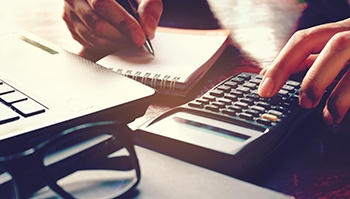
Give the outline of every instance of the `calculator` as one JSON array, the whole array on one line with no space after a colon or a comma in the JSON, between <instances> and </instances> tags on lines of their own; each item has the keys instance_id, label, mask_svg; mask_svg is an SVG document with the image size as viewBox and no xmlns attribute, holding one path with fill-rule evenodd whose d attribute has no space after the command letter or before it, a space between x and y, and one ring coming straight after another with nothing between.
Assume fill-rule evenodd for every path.
<instances>
[{"instance_id":1,"label":"calculator","mask_svg":"<svg viewBox=\"0 0 350 199\"><path fill-rule=\"evenodd\" d=\"M299 106L298 98L301 82L288 80L275 96L268 98L263 98L258 95L257 90L263 76L251 73L239 73L224 80L201 96L187 103L174 108L147 122L139 127L135 132L135 136L137 144L182 160L196 164L203 167L233 176L239 176L267 157L281 145L296 129L301 123L313 113L313 109L304 109Z\"/></svg>"}]
</instances>

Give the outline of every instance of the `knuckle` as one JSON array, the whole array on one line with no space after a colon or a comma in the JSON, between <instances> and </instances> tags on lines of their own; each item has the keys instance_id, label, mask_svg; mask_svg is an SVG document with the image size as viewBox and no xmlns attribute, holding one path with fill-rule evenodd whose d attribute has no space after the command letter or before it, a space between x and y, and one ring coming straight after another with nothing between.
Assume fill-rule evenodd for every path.
<instances>
[{"instance_id":1,"label":"knuckle","mask_svg":"<svg viewBox=\"0 0 350 199\"><path fill-rule=\"evenodd\" d=\"M94 43L96 39L96 35L93 33L89 31L81 31L80 34L83 38L87 39L89 42Z\"/></svg>"},{"instance_id":2,"label":"knuckle","mask_svg":"<svg viewBox=\"0 0 350 199\"><path fill-rule=\"evenodd\" d=\"M62 20L66 22L69 21L69 17L67 13L65 12L63 12L61 16L62 19L64 19Z\"/></svg>"},{"instance_id":3,"label":"knuckle","mask_svg":"<svg viewBox=\"0 0 350 199\"><path fill-rule=\"evenodd\" d=\"M163 4L161 0L149 0L150 5L154 6L155 7L160 10L162 10L163 6Z\"/></svg>"},{"instance_id":4,"label":"knuckle","mask_svg":"<svg viewBox=\"0 0 350 199\"><path fill-rule=\"evenodd\" d=\"M97 16L92 13L84 13L83 16L83 18L91 32L96 33L94 34L98 34L98 32L100 28L101 27L99 21L100 23L100 19Z\"/></svg>"},{"instance_id":5,"label":"knuckle","mask_svg":"<svg viewBox=\"0 0 350 199\"><path fill-rule=\"evenodd\" d=\"M64 4L64 8L62 14L61 13L61 18L66 22L70 20L70 15L68 14L72 11L71 10L68 4L68 3L65 2Z\"/></svg>"},{"instance_id":6,"label":"knuckle","mask_svg":"<svg viewBox=\"0 0 350 199\"><path fill-rule=\"evenodd\" d=\"M309 29L302 29L304 30L300 30L296 32L292 35L291 40L296 43L302 42L306 42L306 41L310 40L312 33L313 32Z\"/></svg>"},{"instance_id":7,"label":"knuckle","mask_svg":"<svg viewBox=\"0 0 350 199\"><path fill-rule=\"evenodd\" d=\"M122 32L127 33L125 32L129 32L134 29L132 27L133 25L130 20L124 19L120 21L119 21L117 25L118 29Z\"/></svg>"},{"instance_id":8,"label":"knuckle","mask_svg":"<svg viewBox=\"0 0 350 199\"><path fill-rule=\"evenodd\" d=\"M105 26L101 23L100 24L98 19L95 24L93 24L95 25L91 27L94 29L91 30L94 34L98 36L102 36L103 35L105 31L103 30L105 30Z\"/></svg>"},{"instance_id":9,"label":"knuckle","mask_svg":"<svg viewBox=\"0 0 350 199\"><path fill-rule=\"evenodd\" d=\"M152 12L152 14L156 20L157 19L160 18L161 15L163 11L163 5L162 1L158 0L152 0L151 3L152 7L153 5L153 10L156 10Z\"/></svg>"},{"instance_id":10,"label":"knuckle","mask_svg":"<svg viewBox=\"0 0 350 199\"><path fill-rule=\"evenodd\" d=\"M97 11L102 9L104 5L104 1L106 0L91 0L90 3L90 5L92 9Z\"/></svg>"},{"instance_id":11,"label":"knuckle","mask_svg":"<svg viewBox=\"0 0 350 199\"><path fill-rule=\"evenodd\" d=\"M347 32L340 32L338 33L337 33L331 38L329 42L330 42L331 48L335 51L339 52L340 51L348 50L350 47L350 34Z\"/></svg>"}]
</instances>

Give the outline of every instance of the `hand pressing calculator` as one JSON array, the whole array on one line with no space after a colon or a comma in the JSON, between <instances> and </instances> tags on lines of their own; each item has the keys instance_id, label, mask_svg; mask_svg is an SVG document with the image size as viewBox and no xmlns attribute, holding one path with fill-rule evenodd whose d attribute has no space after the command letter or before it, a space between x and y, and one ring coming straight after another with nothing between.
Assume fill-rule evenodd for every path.
<instances>
[{"instance_id":1,"label":"hand pressing calculator","mask_svg":"<svg viewBox=\"0 0 350 199\"><path fill-rule=\"evenodd\" d=\"M232 176L238 176L247 171L273 152L297 127L301 122L311 114L313 110L306 110L301 108L298 103L298 98L300 86L300 82L288 80L276 95L271 98L261 98L257 93L257 89L262 79L261 75L249 73L240 73L226 79L197 99L172 109L141 126L136 132L136 141L140 145L183 160Z\"/></svg>"}]
</instances>

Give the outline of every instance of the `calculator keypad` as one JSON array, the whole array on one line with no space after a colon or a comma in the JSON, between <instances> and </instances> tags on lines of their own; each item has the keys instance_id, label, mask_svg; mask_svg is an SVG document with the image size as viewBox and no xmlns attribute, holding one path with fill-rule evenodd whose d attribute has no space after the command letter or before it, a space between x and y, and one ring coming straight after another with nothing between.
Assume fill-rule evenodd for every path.
<instances>
[{"instance_id":1,"label":"calculator keypad","mask_svg":"<svg viewBox=\"0 0 350 199\"><path fill-rule=\"evenodd\" d=\"M263 98L258 95L257 92L258 87L262 79L261 75L246 73L241 73L239 74L228 78L202 96L188 103L187 106L194 109L212 114L216 114L229 119L230 120L236 120L251 126L255 126L265 128L270 128L275 126L289 116L298 107L298 98L300 87L300 83L289 79L274 97L268 98Z\"/></svg>"}]
</instances>

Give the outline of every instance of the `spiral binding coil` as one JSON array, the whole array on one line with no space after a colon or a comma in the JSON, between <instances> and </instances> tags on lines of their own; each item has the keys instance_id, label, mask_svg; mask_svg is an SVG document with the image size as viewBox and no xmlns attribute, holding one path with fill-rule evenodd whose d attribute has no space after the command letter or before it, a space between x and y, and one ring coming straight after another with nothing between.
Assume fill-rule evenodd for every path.
<instances>
[{"instance_id":1,"label":"spiral binding coil","mask_svg":"<svg viewBox=\"0 0 350 199\"><path fill-rule=\"evenodd\" d=\"M154 74L153 78L151 73L147 72L143 73L144 72L129 70L118 69L113 71L117 73L126 76L142 83L150 86L154 88L158 88L162 90L166 90L173 91L176 89L176 84L180 79L180 77L173 77L173 78L169 75L164 75L163 78L161 74ZM156 83L160 82L159 83L159 84Z\"/></svg>"}]
</instances>

